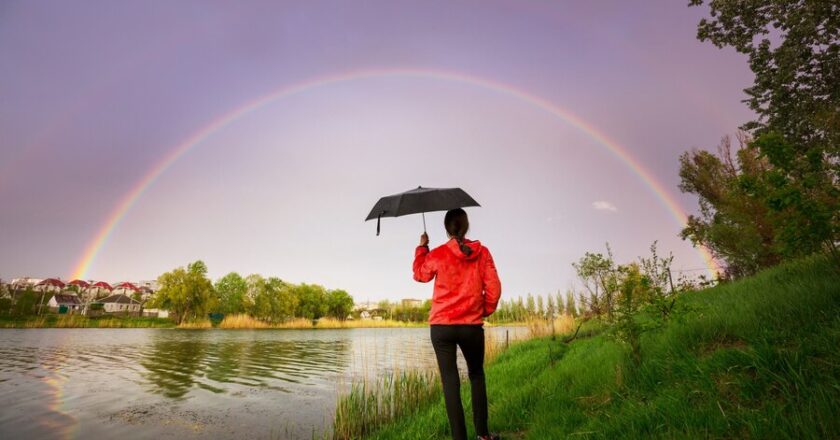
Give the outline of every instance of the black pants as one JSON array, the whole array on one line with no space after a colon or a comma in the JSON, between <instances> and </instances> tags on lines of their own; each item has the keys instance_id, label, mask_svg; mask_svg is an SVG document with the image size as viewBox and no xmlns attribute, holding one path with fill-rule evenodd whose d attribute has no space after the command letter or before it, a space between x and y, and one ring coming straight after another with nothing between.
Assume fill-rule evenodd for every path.
<instances>
[{"instance_id":1,"label":"black pants","mask_svg":"<svg viewBox=\"0 0 840 440\"><path fill-rule=\"evenodd\" d=\"M460 394L460 380L456 360L456 346L460 347L466 361L471 386L473 419L476 435L488 435L486 386L483 366L485 345L484 332L482 325L431 325L431 339L435 352L441 376L446 408L453 439L458 440L466 439L466 429L462 404Z\"/></svg>"}]
</instances>

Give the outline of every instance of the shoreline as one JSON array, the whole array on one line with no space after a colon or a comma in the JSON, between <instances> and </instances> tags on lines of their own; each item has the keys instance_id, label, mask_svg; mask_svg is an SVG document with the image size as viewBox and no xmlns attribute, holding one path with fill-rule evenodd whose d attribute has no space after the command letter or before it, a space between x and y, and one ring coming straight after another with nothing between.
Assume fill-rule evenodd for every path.
<instances>
[{"instance_id":1,"label":"shoreline","mask_svg":"<svg viewBox=\"0 0 840 440\"><path fill-rule=\"evenodd\" d=\"M133 317L112 317L90 318L79 315L48 315L42 317L14 318L4 317L0 318L0 329L97 329L150 328L188 330L310 330L388 328L420 328L429 327L428 322L407 322L387 320L377 321L368 320L362 321L344 321L330 320L313 324L308 320L300 319L285 323L270 324L255 320L233 326L226 326L220 323L213 325L209 320L196 323L183 323L179 325L167 318ZM528 323L518 322L507 323L484 323L485 327L526 327Z\"/></svg>"}]
</instances>

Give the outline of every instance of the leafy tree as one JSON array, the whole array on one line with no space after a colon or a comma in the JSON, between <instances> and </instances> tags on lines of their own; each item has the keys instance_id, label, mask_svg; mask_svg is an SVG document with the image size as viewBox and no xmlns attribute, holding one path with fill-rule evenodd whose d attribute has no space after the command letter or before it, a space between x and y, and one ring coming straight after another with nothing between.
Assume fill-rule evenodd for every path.
<instances>
[{"instance_id":1,"label":"leafy tree","mask_svg":"<svg viewBox=\"0 0 840 440\"><path fill-rule=\"evenodd\" d=\"M728 0L709 0L710 16L699 21L697 38L702 41L710 41L718 47L731 47L749 56L749 65L755 76L753 85L746 89L748 106L759 116L759 120L749 123L746 128L758 130L758 134L774 131L793 142L804 152L812 148L823 150L836 159L840 142L838 108L840 101L840 22L840 3L832 1L772 0L756 1ZM704 5L705 0L690 0L690 6Z\"/></svg>"},{"instance_id":2,"label":"leafy tree","mask_svg":"<svg viewBox=\"0 0 840 440\"><path fill-rule=\"evenodd\" d=\"M34 292L31 287L26 289L23 293L18 293L16 300L12 309L12 313L16 316L24 316L32 314L35 307L38 303L39 295Z\"/></svg>"},{"instance_id":3,"label":"leafy tree","mask_svg":"<svg viewBox=\"0 0 840 440\"><path fill-rule=\"evenodd\" d=\"M566 292L566 299L565 312L573 317L578 317L578 309L575 300L574 293L571 289Z\"/></svg>"},{"instance_id":4,"label":"leafy tree","mask_svg":"<svg viewBox=\"0 0 840 440\"><path fill-rule=\"evenodd\" d=\"M151 307L166 309L173 314L178 324L185 321L205 316L213 305L214 298L213 285L207 277L207 266L199 260L188 265L186 269L180 267L170 272L162 274L158 279L159 289L151 301Z\"/></svg>"},{"instance_id":5,"label":"leafy tree","mask_svg":"<svg viewBox=\"0 0 840 440\"><path fill-rule=\"evenodd\" d=\"M731 47L749 56L749 65L755 76L754 84L745 90L749 107L758 115L758 119L745 125L755 138L752 147L771 165L755 183L752 195L778 214L774 218L775 251L787 257L798 256L826 249L838 256L837 244L840 239L840 113L840 22L840 3L832 1L773 0L748 2L732 0L709 0L710 17L699 21L698 38L702 41L710 41L718 47ZM697 6L708 2L703 0L691 0L690 5Z\"/></svg>"},{"instance_id":6,"label":"leafy tree","mask_svg":"<svg viewBox=\"0 0 840 440\"><path fill-rule=\"evenodd\" d=\"M536 315L537 311L534 296L530 293L528 293L527 298L527 306L526 312L529 319L534 317Z\"/></svg>"},{"instance_id":7,"label":"leafy tree","mask_svg":"<svg viewBox=\"0 0 840 440\"><path fill-rule=\"evenodd\" d=\"M313 284L303 284L295 286L294 291L299 301L297 316L303 317L309 319L317 319L326 315L329 309L326 298L326 289L321 286Z\"/></svg>"},{"instance_id":8,"label":"leafy tree","mask_svg":"<svg viewBox=\"0 0 840 440\"><path fill-rule=\"evenodd\" d=\"M556 312L557 316L559 316L565 313L564 301L562 293L559 289L556 293Z\"/></svg>"},{"instance_id":9,"label":"leafy tree","mask_svg":"<svg viewBox=\"0 0 840 440\"><path fill-rule=\"evenodd\" d=\"M346 291L339 289L327 291L327 301L328 307L327 314L330 316L340 320L345 320L352 310L354 303L353 299Z\"/></svg>"},{"instance_id":10,"label":"leafy tree","mask_svg":"<svg viewBox=\"0 0 840 440\"><path fill-rule=\"evenodd\" d=\"M244 313L250 308L247 300L248 284L244 278L235 272L231 272L216 281L214 286L217 297L217 305L216 309L219 313L232 314Z\"/></svg>"},{"instance_id":11,"label":"leafy tree","mask_svg":"<svg viewBox=\"0 0 840 440\"><path fill-rule=\"evenodd\" d=\"M700 211L698 216L690 215L686 226L681 232L682 239L689 239L696 245L702 245L709 249L715 258L725 263L727 276L738 277L755 273L757 270L777 264L781 257L777 250L772 213L761 199L754 196L751 188L755 188L769 168L767 161L759 157L757 150L746 147L747 139L745 135L738 135L738 150L733 152L730 137L724 137L718 148L718 156L702 150L685 153L680 157L680 189L684 192L696 194L699 199Z\"/></svg>"},{"instance_id":12,"label":"leafy tree","mask_svg":"<svg viewBox=\"0 0 840 440\"><path fill-rule=\"evenodd\" d=\"M549 294L547 297L546 306L546 316L550 319L554 317L555 316L556 308L553 297L554 296Z\"/></svg>"},{"instance_id":13,"label":"leafy tree","mask_svg":"<svg viewBox=\"0 0 840 440\"><path fill-rule=\"evenodd\" d=\"M537 303L536 312L538 317L542 318L546 316L545 309L544 301L542 295L538 295L536 299Z\"/></svg>"},{"instance_id":14,"label":"leafy tree","mask_svg":"<svg viewBox=\"0 0 840 440\"><path fill-rule=\"evenodd\" d=\"M598 316L606 314L608 320L612 322L613 303L618 284L616 269L609 246L607 246L607 257L599 253L592 253L586 252L584 257L573 265L589 296L581 296L582 304L591 312Z\"/></svg>"}]
</instances>

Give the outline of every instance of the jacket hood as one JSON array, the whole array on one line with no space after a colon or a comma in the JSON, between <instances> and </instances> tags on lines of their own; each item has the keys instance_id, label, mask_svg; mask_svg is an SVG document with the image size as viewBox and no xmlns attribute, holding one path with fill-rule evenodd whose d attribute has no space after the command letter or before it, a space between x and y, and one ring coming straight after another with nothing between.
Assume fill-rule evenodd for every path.
<instances>
[{"instance_id":1,"label":"jacket hood","mask_svg":"<svg viewBox=\"0 0 840 440\"><path fill-rule=\"evenodd\" d=\"M472 250L472 253L468 256L463 253L458 242L454 237L445 244L446 248L456 256L463 259L468 260L472 260L478 258L483 248L479 240L474 241L466 239L464 239L464 244Z\"/></svg>"}]
</instances>

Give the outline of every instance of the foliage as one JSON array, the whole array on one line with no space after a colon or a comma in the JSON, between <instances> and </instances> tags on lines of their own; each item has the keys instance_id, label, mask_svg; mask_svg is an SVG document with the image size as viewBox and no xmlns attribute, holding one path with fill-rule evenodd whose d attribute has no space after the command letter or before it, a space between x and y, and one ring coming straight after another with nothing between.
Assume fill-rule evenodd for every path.
<instances>
[{"instance_id":1,"label":"foliage","mask_svg":"<svg viewBox=\"0 0 840 440\"><path fill-rule=\"evenodd\" d=\"M203 317L212 309L215 298L211 281L207 277L207 266L199 260L188 265L186 269L182 267L177 268L173 271L162 274L158 279L159 288L150 304L150 308L160 308L169 310L175 318L177 324Z\"/></svg>"},{"instance_id":2,"label":"foliage","mask_svg":"<svg viewBox=\"0 0 840 440\"><path fill-rule=\"evenodd\" d=\"M33 314L40 298L41 294L36 294L31 288L27 288L23 293L18 293L12 311L13 316L25 316Z\"/></svg>"},{"instance_id":3,"label":"foliage","mask_svg":"<svg viewBox=\"0 0 840 440\"><path fill-rule=\"evenodd\" d=\"M294 291L300 302L298 308L298 316L310 319L317 319L326 315L329 310L329 306L327 303L326 289L319 285L303 283L294 287Z\"/></svg>"},{"instance_id":4,"label":"foliage","mask_svg":"<svg viewBox=\"0 0 840 440\"><path fill-rule=\"evenodd\" d=\"M729 278L750 275L761 269L778 264L781 258L775 242L774 222L770 218L772 214L764 202L753 195L756 184L769 169L767 161L759 157L758 152L746 146L748 140L745 135L738 135L738 150L732 152L731 138L725 137L720 143L717 155L704 151L685 152L680 158L680 189L684 192L696 194L699 199L700 211L698 216L690 215L686 226L680 236L691 240L695 245L702 245L709 249L715 258L726 263L726 274Z\"/></svg>"},{"instance_id":5,"label":"foliage","mask_svg":"<svg viewBox=\"0 0 840 440\"><path fill-rule=\"evenodd\" d=\"M840 88L840 6L837 2L781 0L746 2L731 0L714 0L709 2L710 18L701 20L698 26L698 38L721 47L729 46L749 56L749 65L755 76L754 84L746 89L748 106L758 115L758 119L743 126L756 138L742 154L750 156L760 167L753 170L743 165L734 173L718 176L707 172L712 185L724 188L724 204L704 204L703 199L712 200L710 191L700 194L703 223L690 224L683 236L718 251L732 268L732 275L741 276L778 263L782 258L794 258L825 250L839 258L837 244L840 239ZM741 209L734 205L739 199L749 203ZM760 213L751 228L750 213ZM702 0L692 0L690 4L696 6L706 3ZM738 231L744 232L743 239L738 239Z\"/></svg>"},{"instance_id":6,"label":"foliage","mask_svg":"<svg viewBox=\"0 0 840 440\"><path fill-rule=\"evenodd\" d=\"M231 272L217 280L214 287L217 297L217 304L215 311L225 314L241 314L251 307L247 300L248 285L243 277L235 272Z\"/></svg>"},{"instance_id":7,"label":"foliage","mask_svg":"<svg viewBox=\"0 0 840 440\"><path fill-rule=\"evenodd\" d=\"M614 296L618 286L617 269L615 265L609 245L607 245L607 255L586 252L584 256L577 262L572 264L575 269L587 295L580 295L583 306L597 316L606 315L608 321L612 321Z\"/></svg>"},{"instance_id":8,"label":"foliage","mask_svg":"<svg viewBox=\"0 0 840 440\"><path fill-rule=\"evenodd\" d=\"M353 298L346 291L339 289L327 291L327 315L338 320L345 320L352 310L354 305Z\"/></svg>"},{"instance_id":9,"label":"foliage","mask_svg":"<svg viewBox=\"0 0 840 440\"><path fill-rule=\"evenodd\" d=\"M566 300L565 309L566 313L576 318L579 314L578 311L579 310L575 300L574 292L571 290L566 291Z\"/></svg>"}]
</instances>

